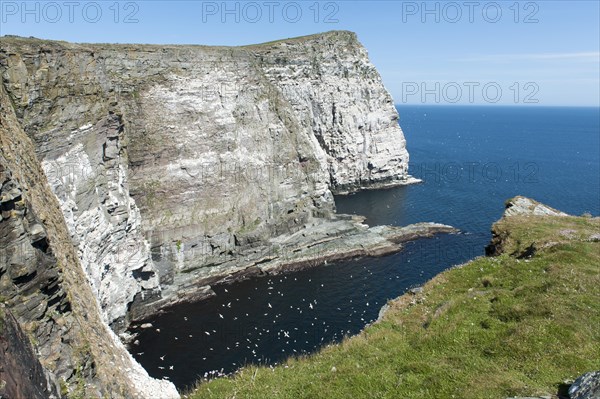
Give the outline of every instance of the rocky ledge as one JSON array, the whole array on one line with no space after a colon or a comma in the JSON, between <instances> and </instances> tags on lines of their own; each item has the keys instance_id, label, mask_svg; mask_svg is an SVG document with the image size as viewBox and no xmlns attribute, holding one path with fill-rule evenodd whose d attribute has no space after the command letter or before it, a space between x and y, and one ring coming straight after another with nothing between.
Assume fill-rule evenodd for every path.
<instances>
[{"instance_id":1,"label":"rocky ledge","mask_svg":"<svg viewBox=\"0 0 600 399\"><path fill-rule=\"evenodd\" d=\"M403 248L402 243L422 238L428 238L438 234L454 234L460 232L452 226L435 223L418 223L402 227L390 226L380 226L370 227L364 223L364 217L345 215L337 215L336 219L325 223L317 223L291 235L273 239L269 251L250 253L247 258L235 259L223 265L222 274L194 280L189 279L173 285L177 290L166 288L162 293L162 299L150 305L130 308L132 321L139 321L164 308L178 303L201 300L214 295L210 285L236 282L254 276L283 273L306 268L324 265L330 262L366 256L382 256L400 252Z\"/></svg>"}]
</instances>

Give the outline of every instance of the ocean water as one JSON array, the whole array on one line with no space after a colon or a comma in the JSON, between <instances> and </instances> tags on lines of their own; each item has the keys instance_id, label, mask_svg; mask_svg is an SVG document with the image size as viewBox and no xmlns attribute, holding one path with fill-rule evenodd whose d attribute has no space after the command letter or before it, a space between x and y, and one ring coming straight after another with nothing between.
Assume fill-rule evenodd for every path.
<instances>
[{"instance_id":1,"label":"ocean water","mask_svg":"<svg viewBox=\"0 0 600 399\"><path fill-rule=\"evenodd\" d=\"M422 184L384 190L368 191L335 198L338 212L366 215L370 225L386 224L401 225L425 221L448 223L460 229L461 233L420 240L407 244L403 252L380 258L366 258L337 263L283 275L253 279L227 286L214 287L217 296L198 303L179 305L147 321L153 324L152 328L138 330L139 345L133 345L131 351L152 376L172 380L180 390L189 388L200 378L211 378L218 374L235 372L241 365L252 363L275 364L289 357L312 352L345 336L355 334L376 318L383 304L450 267L481 255L490 238L490 225L502 215L504 200L516 195L525 195L572 214L590 213L596 216L600 214L600 110L592 108L556 108L399 106L400 123L405 133L411 158L410 173L424 180Z\"/></svg>"},{"instance_id":2,"label":"ocean water","mask_svg":"<svg viewBox=\"0 0 600 399\"><path fill-rule=\"evenodd\" d=\"M406 137L410 158L409 173L424 180L423 184L382 191L367 191L336 199L338 212L364 214L370 224L386 224L403 225L423 221L433 221L450 224L472 234L487 234L492 223L502 215L504 200L517 195L524 195L566 212L579 215L588 212L596 216L600 213L600 109L594 108L546 107L399 106L400 122Z\"/></svg>"}]
</instances>

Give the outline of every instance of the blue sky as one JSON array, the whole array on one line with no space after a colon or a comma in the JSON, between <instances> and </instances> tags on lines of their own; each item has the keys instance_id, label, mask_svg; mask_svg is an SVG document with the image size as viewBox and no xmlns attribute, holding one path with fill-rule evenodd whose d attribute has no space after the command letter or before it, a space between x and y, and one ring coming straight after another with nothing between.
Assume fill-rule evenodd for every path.
<instances>
[{"instance_id":1,"label":"blue sky","mask_svg":"<svg viewBox=\"0 0 600 399\"><path fill-rule=\"evenodd\" d=\"M600 106L600 1L595 1L378 1L206 1L35 1L25 2L0 0L0 33L81 42L234 45L249 44L337 29L354 31L365 46L397 104L471 104Z\"/></svg>"}]
</instances>

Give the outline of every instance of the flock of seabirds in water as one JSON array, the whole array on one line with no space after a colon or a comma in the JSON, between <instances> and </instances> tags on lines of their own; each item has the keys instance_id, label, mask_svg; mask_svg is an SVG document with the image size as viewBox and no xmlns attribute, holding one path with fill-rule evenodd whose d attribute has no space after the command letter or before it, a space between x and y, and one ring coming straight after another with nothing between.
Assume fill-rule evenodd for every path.
<instances>
[{"instance_id":1,"label":"flock of seabirds in water","mask_svg":"<svg viewBox=\"0 0 600 399\"><path fill-rule=\"evenodd\" d=\"M302 319L295 323L290 323L289 328L281 328L276 325L283 320L283 307L279 300L286 294L275 287L276 283L284 283L288 276L284 275L277 279L270 278L267 282L266 294L272 296L262 309L256 308L253 314L246 312L235 315L228 314L242 298L236 298L222 304L214 316L224 323L232 323L229 327L236 324L241 318L254 319L256 325L248 329L245 337L232 340L230 344L219 342L225 347L218 350L228 352L237 351L236 358L241 359L217 370L211 370L197 376L205 380L229 375L245 365L252 363L264 364L270 367L277 366L278 362L273 362L271 358L276 356L280 359L309 353L325 345L340 341L346 337L360 331L354 327L359 324L363 327L374 321L377 316L379 301L373 299L371 304L368 299L369 292L359 295L363 300L349 299L348 308L343 310L339 307L323 318L331 319L333 314L336 320L320 320L317 308L319 303L317 299L301 298L299 305L289 305L290 312L286 312L285 317L289 319L294 311ZM175 373L175 364L169 364L167 353L158 356L159 362L157 368L162 371L162 379L170 379L166 372ZM215 328L204 328L199 333L204 335L204 341L212 339L217 341L224 336ZM202 361L207 361L208 357L216 354L214 346L207 346L208 352L201 357ZM366 273L362 278L366 281L374 274L365 264L363 268ZM310 284L318 284L316 288L325 288L324 283L313 282L312 277L304 281ZM341 328L343 311L347 312L344 318L345 327ZM388 277L389 280L400 279L399 275ZM273 312L273 302L281 313ZM282 349L278 356L274 353L276 347ZM188 316L182 316L183 322L189 322ZM223 288L224 295L229 295L229 289ZM155 333L161 333L161 328L154 328ZM194 334L187 334L188 339L194 339ZM145 352L136 352L137 357L141 357ZM173 335L173 340L178 341L181 337ZM368 318L367 311L376 317ZM247 296L247 301L253 301L252 296ZM297 283L298 278L290 276ZM254 287L254 291L258 291L258 287ZM265 327L265 321L270 321ZM351 279L356 277L350 274ZM337 324L333 326L328 323ZM264 353L269 352L270 356ZM349 324L352 328L348 329Z\"/></svg>"}]
</instances>

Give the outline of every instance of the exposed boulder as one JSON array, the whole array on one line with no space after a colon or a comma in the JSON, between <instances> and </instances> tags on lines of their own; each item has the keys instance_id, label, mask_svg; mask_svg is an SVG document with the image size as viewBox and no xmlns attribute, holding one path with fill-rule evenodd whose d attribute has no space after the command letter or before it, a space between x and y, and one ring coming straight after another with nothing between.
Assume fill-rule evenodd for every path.
<instances>
[{"instance_id":1,"label":"exposed boulder","mask_svg":"<svg viewBox=\"0 0 600 399\"><path fill-rule=\"evenodd\" d=\"M585 374L576 379L570 387L568 391L570 399L600 399L600 371L593 371Z\"/></svg>"},{"instance_id":2,"label":"exposed boulder","mask_svg":"<svg viewBox=\"0 0 600 399\"><path fill-rule=\"evenodd\" d=\"M518 215L545 216L569 216L569 215L548 206L526 197L520 196L516 196L506 202L504 216L508 217Z\"/></svg>"}]
</instances>

